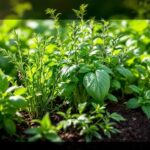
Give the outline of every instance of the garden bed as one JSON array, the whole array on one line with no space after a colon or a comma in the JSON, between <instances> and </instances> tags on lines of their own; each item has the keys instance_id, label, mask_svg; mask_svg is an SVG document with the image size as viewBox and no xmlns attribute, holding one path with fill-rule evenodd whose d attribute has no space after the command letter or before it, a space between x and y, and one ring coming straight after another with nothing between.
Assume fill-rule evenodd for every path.
<instances>
[{"instance_id":1,"label":"garden bed","mask_svg":"<svg viewBox=\"0 0 150 150\"><path fill-rule=\"evenodd\" d=\"M112 134L112 135L111 139L108 138L104 136L105 137L101 140L94 139L92 142L150 142L150 120L145 117L145 115L140 109L134 110L127 109L123 103L123 100L116 104L110 103L109 103L107 107L109 112L116 112L122 115L126 120L126 121L118 123L116 126L121 132L122 133ZM25 121L25 122L20 125L17 126L18 139L19 143L21 141L27 141L28 136L26 134L22 133L28 128L35 125L31 123L32 118L31 117L30 115L24 112L21 114L23 114ZM66 142L85 142L85 141L83 137L79 135L78 131L76 129L70 128L69 131L65 132L63 131L59 133L60 137ZM7 137L4 131L4 134L2 138L0 140L6 142L14 142L16 141L16 137ZM57 124L58 122L62 120L62 119L63 118L56 114L52 114L51 117L53 124Z\"/></svg>"}]
</instances>

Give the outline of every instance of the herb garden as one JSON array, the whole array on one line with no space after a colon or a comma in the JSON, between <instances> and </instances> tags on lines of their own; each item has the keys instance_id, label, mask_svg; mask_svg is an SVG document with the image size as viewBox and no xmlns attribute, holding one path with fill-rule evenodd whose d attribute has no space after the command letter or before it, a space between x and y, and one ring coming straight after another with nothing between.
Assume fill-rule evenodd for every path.
<instances>
[{"instance_id":1,"label":"herb garden","mask_svg":"<svg viewBox=\"0 0 150 150\"><path fill-rule=\"evenodd\" d=\"M73 9L78 20L59 20L60 14L54 9L46 9L46 15L50 16L50 20L1 20L0 23L0 140L5 141L33 142L38 141L63 142L71 141L80 142L90 142L95 141L99 142L108 141L150 141L150 45L150 20L98 20L93 18L86 20L84 18L86 11L87 5L84 4L80 6L79 10Z\"/></svg>"}]
</instances>

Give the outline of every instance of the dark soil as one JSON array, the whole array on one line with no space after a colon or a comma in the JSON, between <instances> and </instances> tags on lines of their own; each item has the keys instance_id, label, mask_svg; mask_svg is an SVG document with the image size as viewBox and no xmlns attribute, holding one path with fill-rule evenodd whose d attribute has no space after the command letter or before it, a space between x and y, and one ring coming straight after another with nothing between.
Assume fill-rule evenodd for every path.
<instances>
[{"instance_id":1,"label":"dark soil","mask_svg":"<svg viewBox=\"0 0 150 150\"><path fill-rule=\"evenodd\" d=\"M122 122L117 124L116 127L118 129L122 132L121 133L115 134L112 135L111 139L109 139L106 137L105 136L101 142L150 142L150 122L142 111L141 109L134 109L136 110L127 109L124 103L122 100L117 103L109 103L107 106L107 110L110 112L116 112L122 115L126 120L127 121ZM10 141L12 142L16 141L16 137L19 141L26 141L28 137L24 132L26 129L32 126L34 126L31 121L32 119L30 115L25 112L22 112L22 113L24 117L25 121L18 125L17 126L17 136L8 138L4 131L4 133L1 132L0 134L3 135L1 139L0 137L0 140L6 141ZM62 139L67 142L81 142L85 141L83 137L80 136L78 131L75 129L70 127L66 132L62 131L59 134ZM52 123L56 125L57 123L63 119L62 117L57 114L52 114L51 117ZM98 142L100 141L92 139L94 140L92 141Z\"/></svg>"},{"instance_id":2,"label":"dark soil","mask_svg":"<svg viewBox=\"0 0 150 150\"><path fill-rule=\"evenodd\" d=\"M136 109L134 110L128 109L124 106L126 105L121 103L115 103L117 104L112 104L108 105L108 110L111 112L116 112L122 115L126 120L127 121L122 122L118 124L117 123L117 128L122 132L118 134L112 136L112 138L108 140L106 138L106 141L121 142L150 142L150 120L148 120L144 113L143 113L141 109Z\"/></svg>"},{"instance_id":3,"label":"dark soil","mask_svg":"<svg viewBox=\"0 0 150 150\"><path fill-rule=\"evenodd\" d=\"M117 103L109 103L107 107L107 110L110 112L116 112L123 116L126 120L126 121L118 123L115 127L121 131L121 133L113 134L110 140L106 137L104 137L102 141L105 142L150 142L150 121L142 111L141 109L137 109L131 110L132 109L127 109L125 103L124 105L124 100L121 100ZM59 135L66 141L76 141L81 142L85 140L80 136L78 132L73 130L74 129L70 129L70 131L65 133L66 132L63 132ZM97 140L93 140L97 142L99 141Z\"/></svg>"}]
</instances>

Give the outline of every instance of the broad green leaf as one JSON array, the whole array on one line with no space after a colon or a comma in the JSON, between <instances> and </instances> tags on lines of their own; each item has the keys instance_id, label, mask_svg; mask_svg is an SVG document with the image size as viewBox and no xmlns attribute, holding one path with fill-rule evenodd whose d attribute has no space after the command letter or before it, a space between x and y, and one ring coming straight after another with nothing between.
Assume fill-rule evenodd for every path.
<instances>
[{"instance_id":1,"label":"broad green leaf","mask_svg":"<svg viewBox=\"0 0 150 150\"><path fill-rule=\"evenodd\" d=\"M23 107L27 106L27 102L24 97L20 96L10 96L9 99L13 105L20 108Z\"/></svg>"},{"instance_id":2,"label":"broad green leaf","mask_svg":"<svg viewBox=\"0 0 150 150\"><path fill-rule=\"evenodd\" d=\"M45 129L49 129L51 126L51 122L49 117L49 113L46 113L41 121L41 126Z\"/></svg>"},{"instance_id":3,"label":"broad green leaf","mask_svg":"<svg viewBox=\"0 0 150 150\"><path fill-rule=\"evenodd\" d=\"M114 95L111 94L108 94L107 98L111 101L116 102L118 102L117 96L116 98Z\"/></svg>"},{"instance_id":4,"label":"broad green leaf","mask_svg":"<svg viewBox=\"0 0 150 150\"><path fill-rule=\"evenodd\" d=\"M106 71L108 74L113 74L112 70L108 67L104 65L100 64L100 66L98 63L98 69Z\"/></svg>"},{"instance_id":5,"label":"broad green leaf","mask_svg":"<svg viewBox=\"0 0 150 150\"><path fill-rule=\"evenodd\" d=\"M111 86L117 90L121 88L121 85L119 81L117 80L112 80L111 85Z\"/></svg>"},{"instance_id":6,"label":"broad green leaf","mask_svg":"<svg viewBox=\"0 0 150 150\"><path fill-rule=\"evenodd\" d=\"M131 90L136 93L140 94L141 90L140 88L134 85L130 85L129 88Z\"/></svg>"},{"instance_id":7,"label":"broad green leaf","mask_svg":"<svg viewBox=\"0 0 150 150\"><path fill-rule=\"evenodd\" d=\"M40 128L30 128L24 131L26 132L24 133L29 134L36 134L40 133Z\"/></svg>"},{"instance_id":8,"label":"broad green leaf","mask_svg":"<svg viewBox=\"0 0 150 150\"><path fill-rule=\"evenodd\" d=\"M149 120L150 118L150 105L146 105L148 106L142 106L142 109L143 111L146 115Z\"/></svg>"},{"instance_id":9,"label":"broad green leaf","mask_svg":"<svg viewBox=\"0 0 150 150\"><path fill-rule=\"evenodd\" d=\"M62 141L60 137L59 137L55 131L51 131L45 135L45 137L46 139L51 141L54 142L61 142Z\"/></svg>"},{"instance_id":10,"label":"broad green leaf","mask_svg":"<svg viewBox=\"0 0 150 150\"><path fill-rule=\"evenodd\" d=\"M79 73L86 73L91 71L91 69L86 65L84 65L80 67Z\"/></svg>"},{"instance_id":11,"label":"broad green leaf","mask_svg":"<svg viewBox=\"0 0 150 150\"><path fill-rule=\"evenodd\" d=\"M110 117L116 121L120 122L121 121L125 121L125 118L120 115L121 114L116 113L112 113Z\"/></svg>"},{"instance_id":12,"label":"broad green leaf","mask_svg":"<svg viewBox=\"0 0 150 150\"><path fill-rule=\"evenodd\" d=\"M28 139L29 142L33 142L38 140L42 138L42 135L40 134L36 134L36 135Z\"/></svg>"},{"instance_id":13,"label":"broad green leaf","mask_svg":"<svg viewBox=\"0 0 150 150\"><path fill-rule=\"evenodd\" d=\"M4 127L8 134L13 135L16 133L16 126L13 120L9 119L5 119L4 122Z\"/></svg>"},{"instance_id":14,"label":"broad green leaf","mask_svg":"<svg viewBox=\"0 0 150 150\"><path fill-rule=\"evenodd\" d=\"M61 73L62 71L61 76L65 78L69 77L72 73L76 72L78 68L78 65L72 65L71 67L65 66L67 67L63 67Z\"/></svg>"},{"instance_id":15,"label":"broad green leaf","mask_svg":"<svg viewBox=\"0 0 150 150\"><path fill-rule=\"evenodd\" d=\"M96 101L100 103L103 103L104 99L107 95L110 87L110 78L108 74L108 73L103 70L96 70L95 73L89 72L91 73L88 73L84 76L83 83L86 89L88 94L94 98L95 100Z\"/></svg>"},{"instance_id":16,"label":"broad green leaf","mask_svg":"<svg viewBox=\"0 0 150 150\"><path fill-rule=\"evenodd\" d=\"M43 128L47 129L51 127L51 122L49 117L49 113L46 113L42 120L41 119L41 124Z\"/></svg>"},{"instance_id":17,"label":"broad green leaf","mask_svg":"<svg viewBox=\"0 0 150 150\"><path fill-rule=\"evenodd\" d=\"M128 69L124 67L120 66L115 69L123 76L127 79L131 81L135 78L134 77L132 73L129 69Z\"/></svg>"},{"instance_id":18,"label":"broad green leaf","mask_svg":"<svg viewBox=\"0 0 150 150\"><path fill-rule=\"evenodd\" d=\"M72 83L68 83L62 82L59 84L60 88L60 95L65 96L70 96L74 90L76 86L76 84Z\"/></svg>"},{"instance_id":19,"label":"broad green leaf","mask_svg":"<svg viewBox=\"0 0 150 150\"><path fill-rule=\"evenodd\" d=\"M145 99L150 99L150 90L147 90L145 93Z\"/></svg>"},{"instance_id":20,"label":"broad green leaf","mask_svg":"<svg viewBox=\"0 0 150 150\"><path fill-rule=\"evenodd\" d=\"M24 93L28 90L27 89L23 87L19 87L15 90L14 95L21 95L26 94Z\"/></svg>"},{"instance_id":21,"label":"broad green leaf","mask_svg":"<svg viewBox=\"0 0 150 150\"><path fill-rule=\"evenodd\" d=\"M140 106L138 102L138 99L136 98L132 98L126 103L128 104L126 104L128 108L133 109L138 108Z\"/></svg>"}]
</instances>

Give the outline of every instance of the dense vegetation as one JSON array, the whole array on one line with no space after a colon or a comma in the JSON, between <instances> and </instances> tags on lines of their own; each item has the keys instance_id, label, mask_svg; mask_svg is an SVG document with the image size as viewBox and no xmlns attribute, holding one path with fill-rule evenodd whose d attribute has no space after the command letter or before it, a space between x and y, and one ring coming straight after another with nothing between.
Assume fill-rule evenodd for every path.
<instances>
[{"instance_id":1,"label":"dense vegetation","mask_svg":"<svg viewBox=\"0 0 150 150\"><path fill-rule=\"evenodd\" d=\"M32 21L10 20L4 20L0 22L1 25L0 30L1 33L0 40L0 129L3 133L0 139L12 137L16 140L23 141L49 140L54 142L63 141L63 134L72 131L76 131L79 137L88 142L97 139L102 140L106 137L111 138L111 134L120 134L120 130L116 128L118 123L127 121L127 119L116 111L110 112L107 107L107 105L121 103L128 109L140 109L141 113L145 113L145 117L150 118L150 52L149 45L150 41L149 37L150 27L148 20L112 20L108 21L104 20L96 20L93 18L89 20L84 20L87 5L81 5L79 10L73 10L79 20L59 21L59 16L54 9L47 9L46 12L51 17L51 21Z\"/></svg>"}]
</instances>

